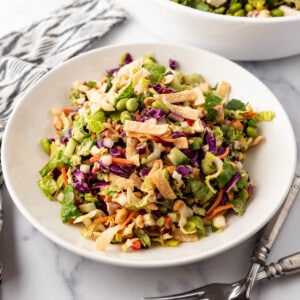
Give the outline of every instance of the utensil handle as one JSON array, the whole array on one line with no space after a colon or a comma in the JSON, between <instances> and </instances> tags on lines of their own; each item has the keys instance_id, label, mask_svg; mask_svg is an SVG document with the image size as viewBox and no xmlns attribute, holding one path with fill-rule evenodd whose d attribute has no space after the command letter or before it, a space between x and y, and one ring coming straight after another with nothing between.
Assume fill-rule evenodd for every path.
<instances>
[{"instance_id":1,"label":"utensil handle","mask_svg":"<svg viewBox=\"0 0 300 300\"><path fill-rule=\"evenodd\" d=\"M263 271L261 271L257 274L256 281L259 281L263 279L270 279L277 278L281 277L285 275L289 275L294 274L300 272L300 252L298 252L285 257L284 257L280 259L276 263L272 263L266 266L265 267Z\"/></svg>"},{"instance_id":2,"label":"utensil handle","mask_svg":"<svg viewBox=\"0 0 300 300\"><path fill-rule=\"evenodd\" d=\"M254 251L253 255L251 259L253 263L256 263L261 265L265 265L268 253L269 253L280 231L295 200L300 188L300 177L297 175L295 175L292 185L290 189L287 197L282 206L275 216L263 229L260 234L256 243L256 247Z\"/></svg>"}]
</instances>

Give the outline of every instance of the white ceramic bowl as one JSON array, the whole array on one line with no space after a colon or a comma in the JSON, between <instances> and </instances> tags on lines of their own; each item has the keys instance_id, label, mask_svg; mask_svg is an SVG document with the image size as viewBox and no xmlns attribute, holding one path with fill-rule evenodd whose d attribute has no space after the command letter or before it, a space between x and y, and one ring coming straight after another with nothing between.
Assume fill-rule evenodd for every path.
<instances>
[{"instance_id":1,"label":"white ceramic bowl","mask_svg":"<svg viewBox=\"0 0 300 300\"><path fill-rule=\"evenodd\" d=\"M293 178L296 162L296 145L292 128L289 120L280 103L270 91L258 79L236 64L214 54L195 48L182 46L150 43L146 44L132 44L101 48L76 57L50 72L28 91L13 111L6 128L3 139L1 156L5 181L9 192L14 202L21 212L37 229L59 245L76 253L97 261L118 265L134 267L158 267L180 265L204 259L225 251L244 241L258 231L275 213L283 201ZM119 246L111 245L106 253L97 250L94 242L81 236L79 227L63 224L59 216L60 204L47 199L38 188L39 171L49 158L39 146L39 138L53 136L52 117L48 110L52 108L68 107L70 88L74 80L93 80L99 78L107 70L117 66L121 55L128 51L135 59L144 54L154 53L160 64L167 65L170 57L179 62L181 70L186 73L199 72L213 85L225 79L232 84L231 96L252 104L255 110L273 110L277 117L271 122L261 123L261 132L267 139L248 154L245 166L256 185L255 192L243 217L230 216L228 226L221 234L212 234L198 242L186 243L174 248L165 248L159 247L131 253L122 253Z\"/></svg>"},{"instance_id":2,"label":"white ceramic bowl","mask_svg":"<svg viewBox=\"0 0 300 300\"><path fill-rule=\"evenodd\" d=\"M146 28L159 37L165 42L175 42L199 47L226 57L230 59L247 61L252 60L262 60L280 58L294 55L300 53L300 16L292 17L262 18L256 18L236 17L204 12L172 2L169 0L119 0L117 1L138 21Z\"/></svg>"}]
</instances>

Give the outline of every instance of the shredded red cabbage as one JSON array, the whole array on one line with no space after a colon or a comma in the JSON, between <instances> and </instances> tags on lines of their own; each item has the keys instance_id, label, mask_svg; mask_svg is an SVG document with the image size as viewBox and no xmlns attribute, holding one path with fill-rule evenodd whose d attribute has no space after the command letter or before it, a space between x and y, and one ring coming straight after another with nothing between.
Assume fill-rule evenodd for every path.
<instances>
[{"instance_id":1,"label":"shredded red cabbage","mask_svg":"<svg viewBox=\"0 0 300 300\"><path fill-rule=\"evenodd\" d=\"M141 169L139 173L140 176L143 177L147 176L149 174L150 170L151 169Z\"/></svg>"},{"instance_id":2,"label":"shredded red cabbage","mask_svg":"<svg viewBox=\"0 0 300 300\"><path fill-rule=\"evenodd\" d=\"M173 59L169 59L169 67L174 70L176 69L177 65L177 61Z\"/></svg>"},{"instance_id":3,"label":"shredded red cabbage","mask_svg":"<svg viewBox=\"0 0 300 300\"><path fill-rule=\"evenodd\" d=\"M165 117L165 112L164 114L163 110L159 109L152 109L150 110L146 113L148 117L155 118L157 120L159 120Z\"/></svg>"},{"instance_id":4,"label":"shredded red cabbage","mask_svg":"<svg viewBox=\"0 0 300 300\"><path fill-rule=\"evenodd\" d=\"M117 149L111 148L110 150L110 154L114 157L121 157L121 151Z\"/></svg>"},{"instance_id":5,"label":"shredded red cabbage","mask_svg":"<svg viewBox=\"0 0 300 300\"><path fill-rule=\"evenodd\" d=\"M132 62L133 60L133 59L130 53L126 53L124 59L124 64L128 64Z\"/></svg>"},{"instance_id":6,"label":"shredded red cabbage","mask_svg":"<svg viewBox=\"0 0 300 300\"><path fill-rule=\"evenodd\" d=\"M178 92L176 90L171 88L165 87L159 83L157 84L149 84L149 87L153 88L157 93L162 94L166 94Z\"/></svg>"},{"instance_id":7,"label":"shredded red cabbage","mask_svg":"<svg viewBox=\"0 0 300 300\"><path fill-rule=\"evenodd\" d=\"M137 166L129 164L131 165L111 165L110 167L110 171L116 175L126 178L129 178L132 173L133 173Z\"/></svg>"},{"instance_id":8,"label":"shredded red cabbage","mask_svg":"<svg viewBox=\"0 0 300 300\"><path fill-rule=\"evenodd\" d=\"M120 67L115 67L117 68L113 68L105 71L107 72L106 73L110 75L114 75L115 74L119 71Z\"/></svg>"},{"instance_id":9,"label":"shredded red cabbage","mask_svg":"<svg viewBox=\"0 0 300 300\"><path fill-rule=\"evenodd\" d=\"M238 171L231 179L228 184L224 187L224 191L228 193L232 188L238 181L240 179L241 175Z\"/></svg>"},{"instance_id":10,"label":"shredded red cabbage","mask_svg":"<svg viewBox=\"0 0 300 300\"><path fill-rule=\"evenodd\" d=\"M192 169L188 167L183 165L180 165L176 167L176 171L184 177L190 175L192 173Z\"/></svg>"},{"instance_id":11,"label":"shredded red cabbage","mask_svg":"<svg viewBox=\"0 0 300 300\"><path fill-rule=\"evenodd\" d=\"M179 131L177 132L172 132L171 135L172 138L187 137L187 134L183 132Z\"/></svg>"},{"instance_id":12,"label":"shredded red cabbage","mask_svg":"<svg viewBox=\"0 0 300 300\"><path fill-rule=\"evenodd\" d=\"M216 154L217 148L216 143L216 139L214 135L212 134L211 134L207 129L205 135L205 140L209 147L209 151L214 154Z\"/></svg>"},{"instance_id":13,"label":"shredded red cabbage","mask_svg":"<svg viewBox=\"0 0 300 300\"><path fill-rule=\"evenodd\" d=\"M183 117L180 115L174 112L170 112L168 116L169 119L179 122L183 122L184 121L184 117Z\"/></svg>"},{"instance_id":14,"label":"shredded red cabbage","mask_svg":"<svg viewBox=\"0 0 300 300\"><path fill-rule=\"evenodd\" d=\"M138 145L137 148L137 153L140 154L145 154L147 149L145 145Z\"/></svg>"}]
</instances>

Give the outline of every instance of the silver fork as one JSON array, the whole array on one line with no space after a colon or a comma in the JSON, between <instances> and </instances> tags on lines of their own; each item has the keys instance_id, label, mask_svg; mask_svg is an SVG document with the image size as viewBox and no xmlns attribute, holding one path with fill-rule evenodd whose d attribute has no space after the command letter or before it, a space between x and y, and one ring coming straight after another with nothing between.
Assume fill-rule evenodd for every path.
<instances>
[{"instance_id":1,"label":"silver fork","mask_svg":"<svg viewBox=\"0 0 300 300\"><path fill-rule=\"evenodd\" d=\"M237 282L229 284L223 283L215 283L204 286L184 293L174 294L169 296L155 297L145 297L144 300L173 300L177 299L186 300L222 300L226 299L231 300L231 299L242 300L247 299L245 298L246 288L245 283L247 279L246 278ZM258 273L255 280L255 283L259 282L266 279L278 278L284 275L296 274L295 273L300 271L300 252L299 252L280 259L277 263L272 263L269 265L265 266L263 270Z\"/></svg>"},{"instance_id":2,"label":"silver fork","mask_svg":"<svg viewBox=\"0 0 300 300\"><path fill-rule=\"evenodd\" d=\"M287 273L296 272L300 267L299 258L300 254L297 254L296 258L293 256L280 260L277 264L272 264L269 266L265 266L266 261L269 253L292 206L300 189L300 177L295 175L292 185L286 198L283 204L277 213L273 218L262 230L257 240L254 252L251 258L252 263L246 277L242 280L235 283L228 284L222 283L215 283L190 291L179 294L160 297L145 297L144 300L156 299L157 300L187 299L194 300L246 300L250 299L250 293L258 274L270 274L265 277L275 277L275 276ZM265 267L267 273L258 273L261 266ZM259 275L258 279L263 279L262 275Z\"/></svg>"}]
</instances>

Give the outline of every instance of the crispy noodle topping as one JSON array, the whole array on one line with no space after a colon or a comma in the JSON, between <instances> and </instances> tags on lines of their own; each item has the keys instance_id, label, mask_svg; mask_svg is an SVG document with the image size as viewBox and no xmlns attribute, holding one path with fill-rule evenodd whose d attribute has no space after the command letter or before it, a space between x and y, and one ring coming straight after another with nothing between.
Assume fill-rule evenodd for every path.
<instances>
[{"instance_id":1,"label":"crispy noodle topping","mask_svg":"<svg viewBox=\"0 0 300 300\"><path fill-rule=\"evenodd\" d=\"M75 81L70 92L70 107L52 109L56 136L42 138L40 144L50 158L40 171L39 187L49 199L60 202L62 222L82 226L81 235L94 240L96 247L105 252L110 244L120 244L122 251L130 251L157 246L176 246L182 242L195 242L213 232L220 232L225 228L227 217L232 213L242 217L255 187L243 165L247 149L265 140L259 133L258 122L272 120L275 114L270 111L256 112L249 103L230 98L230 83L223 81L212 87L199 73L185 74L178 70L178 63L172 59L169 66L160 65L153 55L145 55L135 60L126 52L122 57L118 67L107 71L102 78L91 81Z\"/></svg>"}]
</instances>

